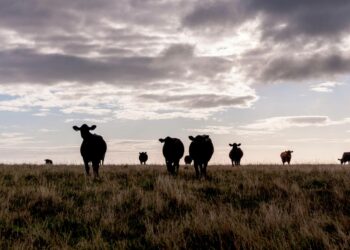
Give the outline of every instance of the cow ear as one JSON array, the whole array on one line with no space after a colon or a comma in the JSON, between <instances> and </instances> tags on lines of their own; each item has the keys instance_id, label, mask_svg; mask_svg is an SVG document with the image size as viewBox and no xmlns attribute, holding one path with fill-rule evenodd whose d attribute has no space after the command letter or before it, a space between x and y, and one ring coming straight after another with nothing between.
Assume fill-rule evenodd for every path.
<instances>
[{"instance_id":1,"label":"cow ear","mask_svg":"<svg viewBox=\"0 0 350 250\"><path fill-rule=\"evenodd\" d=\"M96 125L92 125L89 129L90 130L95 130L97 126Z\"/></svg>"},{"instance_id":2,"label":"cow ear","mask_svg":"<svg viewBox=\"0 0 350 250\"><path fill-rule=\"evenodd\" d=\"M241 146L241 143L240 143L238 144L237 145L237 146Z\"/></svg>"},{"instance_id":3,"label":"cow ear","mask_svg":"<svg viewBox=\"0 0 350 250\"><path fill-rule=\"evenodd\" d=\"M229 144L229 146L233 147L233 144Z\"/></svg>"},{"instance_id":4,"label":"cow ear","mask_svg":"<svg viewBox=\"0 0 350 250\"><path fill-rule=\"evenodd\" d=\"M295 151L290 151L292 153Z\"/></svg>"},{"instance_id":5,"label":"cow ear","mask_svg":"<svg viewBox=\"0 0 350 250\"><path fill-rule=\"evenodd\" d=\"M193 136L189 136L189 139L192 141L194 141L194 137Z\"/></svg>"},{"instance_id":6,"label":"cow ear","mask_svg":"<svg viewBox=\"0 0 350 250\"><path fill-rule=\"evenodd\" d=\"M79 131L81 129L79 127L75 126L73 126L73 128L75 131Z\"/></svg>"},{"instance_id":7,"label":"cow ear","mask_svg":"<svg viewBox=\"0 0 350 250\"><path fill-rule=\"evenodd\" d=\"M158 140L162 143L166 140L161 138Z\"/></svg>"}]
</instances>

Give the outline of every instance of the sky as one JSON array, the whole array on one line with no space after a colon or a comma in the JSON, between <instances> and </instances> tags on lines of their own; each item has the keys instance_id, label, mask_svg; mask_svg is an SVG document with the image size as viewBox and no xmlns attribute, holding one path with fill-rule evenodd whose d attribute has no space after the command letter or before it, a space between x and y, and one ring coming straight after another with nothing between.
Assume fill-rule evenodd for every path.
<instances>
[{"instance_id":1,"label":"sky","mask_svg":"<svg viewBox=\"0 0 350 250\"><path fill-rule=\"evenodd\" d=\"M244 154L241 164L280 163L279 154L285 150L294 150L292 163L337 163L343 152L350 151L350 14L350 1L346 0L102 0L25 0L0 0L0 158L3 163L41 163L48 157L56 163L82 163L79 148L82 140L79 134L72 129L72 125L98 125L94 133L102 135L108 144L106 163L138 163L138 152L148 151L149 163L163 163L162 146L157 139L169 136L182 139L187 151L190 142L188 135L209 134L216 149L211 163L229 164L229 143L241 143Z\"/></svg>"}]
</instances>

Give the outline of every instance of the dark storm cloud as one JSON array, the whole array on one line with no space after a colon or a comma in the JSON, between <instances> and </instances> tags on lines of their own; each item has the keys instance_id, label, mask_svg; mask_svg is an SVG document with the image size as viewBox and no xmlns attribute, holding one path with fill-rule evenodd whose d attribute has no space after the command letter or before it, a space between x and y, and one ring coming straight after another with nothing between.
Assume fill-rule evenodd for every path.
<instances>
[{"instance_id":1,"label":"dark storm cloud","mask_svg":"<svg viewBox=\"0 0 350 250\"><path fill-rule=\"evenodd\" d=\"M191 12L184 16L182 22L185 27L210 29L220 29L224 26L231 28L240 24L248 20L252 20L257 17L262 18L261 29L265 38L272 38L282 40L295 38L301 35L307 37L325 37L330 39L336 37L349 31L350 25L350 1L344 0L280 0L269 0L265 1L257 0L249 0L239 1L235 0L229 1L203 1L201 0Z\"/></svg>"},{"instance_id":2,"label":"dark storm cloud","mask_svg":"<svg viewBox=\"0 0 350 250\"><path fill-rule=\"evenodd\" d=\"M319 77L332 77L343 74L350 71L350 58L339 54L321 55L317 54L310 57L303 57L289 56L274 58L263 64L257 64L250 68L250 73L261 80L271 82L287 80L298 80L311 79L316 76Z\"/></svg>"},{"instance_id":3,"label":"dark storm cloud","mask_svg":"<svg viewBox=\"0 0 350 250\"><path fill-rule=\"evenodd\" d=\"M212 77L221 72L225 72L231 67L231 63L224 59L213 57L195 57L192 51L189 55L181 52L193 49L185 45L176 45L173 47L168 48L165 53L157 57L124 57L88 58L58 54L44 54L38 53L34 50L12 50L0 52L0 72L2 76L1 83L21 83L25 82L40 83L53 83L65 81L72 82L77 82L86 84L100 82L123 84L135 83L136 84L146 84L155 80L177 80L201 77ZM168 57L169 53L173 53L175 51L179 52L176 57Z\"/></svg>"}]
</instances>

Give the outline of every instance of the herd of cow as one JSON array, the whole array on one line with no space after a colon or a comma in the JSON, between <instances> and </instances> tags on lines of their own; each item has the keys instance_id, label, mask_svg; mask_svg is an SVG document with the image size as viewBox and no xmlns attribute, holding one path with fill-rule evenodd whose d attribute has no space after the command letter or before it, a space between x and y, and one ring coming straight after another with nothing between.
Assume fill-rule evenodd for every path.
<instances>
[{"instance_id":1,"label":"herd of cow","mask_svg":"<svg viewBox=\"0 0 350 250\"><path fill-rule=\"evenodd\" d=\"M81 127L73 126L74 131L80 131L83 141L80 150L84 162L86 174L90 176L89 163L92 163L94 177L99 177L99 165L103 163L107 149L107 145L101 135L93 134L89 131L96 129L96 124L90 127L84 123ZM187 165L193 163L197 177L206 177L206 170L209 162L214 152L214 147L212 142L208 135L198 135L195 137L189 136L191 143L189 147L189 155L185 156L184 160ZM167 169L170 174L176 175L179 170L180 161L184 154L185 149L183 144L180 139L167 137L159 140L163 145L163 153L165 160ZM238 147L242 144L233 143L228 145L232 148L229 154L231 160L232 166L239 165L243 155L243 150ZM290 164L293 151L288 150L280 154L283 165L286 163ZM140 152L139 156L140 164L146 164L148 157L147 152ZM350 152L345 152L339 161L343 164L350 161ZM52 160L46 159L46 164L53 164Z\"/></svg>"}]
</instances>

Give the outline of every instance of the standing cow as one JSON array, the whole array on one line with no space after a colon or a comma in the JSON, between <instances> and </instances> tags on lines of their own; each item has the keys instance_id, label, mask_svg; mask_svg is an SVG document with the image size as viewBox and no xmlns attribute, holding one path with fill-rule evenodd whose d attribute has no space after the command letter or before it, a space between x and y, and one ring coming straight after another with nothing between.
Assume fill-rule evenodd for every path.
<instances>
[{"instance_id":1,"label":"standing cow","mask_svg":"<svg viewBox=\"0 0 350 250\"><path fill-rule=\"evenodd\" d=\"M196 137L190 136L189 135L189 139L192 141L189 148L189 154L193 160L194 162L194 167L196 172L196 176L198 177L203 176L206 178L206 170L208 163L210 160L214 152L214 147L212 142L208 135L197 135Z\"/></svg>"},{"instance_id":2,"label":"standing cow","mask_svg":"<svg viewBox=\"0 0 350 250\"><path fill-rule=\"evenodd\" d=\"M337 159L340 161L341 165L347 163L345 162L350 162L350 152L344 152L342 158L341 159Z\"/></svg>"},{"instance_id":3,"label":"standing cow","mask_svg":"<svg viewBox=\"0 0 350 250\"><path fill-rule=\"evenodd\" d=\"M184 159L186 165L191 165L192 161L192 160L191 156L187 155L186 155Z\"/></svg>"},{"instance_id":4,"label":"standing cow","mask_svg":"<svg viewBox=\"0 0 350 250\"><path fill-rule=\"evenodd\" d=\"M162 138L158 140L162 143L164 143L163 148L163 155L165 159L168 172L171 174L177 174L179 169L179 163L184 154L184 146L180 139L168 137L167 137L163 139Z\"/></svg>"},{"instance_id":5,"label":"standing cow","mask_svg":"<svg viewBox=\"0 0 350 250\"><path fill-rule=\"evenodd\" d=\"M289 150L282 152L280 155L283 165L284 165L286 161L287 162L289 166L291 159L292 156L290 155L294 152L290 150Z\"/></svg>"},{"instance_id":6,"label":"standing cow","mask_svg":"<svg viewBox=\"0 0 350 250\"><path fill-rule=\"evenodd\" d=\"M96 128L96 124L90 127L84 123L81 127L73 126L73 130L81 132L81 136L83 140L80 151L84 162L86 173L88 175L90 175L89 170L89 163L92 162L93 173L95 178L99 176L99 168L100 164L103 165L104 160L107 149L107 145L102 136L90 133L90 130L94 130Z\"/></svg>"},{"instance_id":7,"label":"standing cow","mask_svg":"<svg viewBox=\"0 0 350 250\"><path fill-rule=\"evenodd\" d=\"M147 152L140 152L139 155L139 159L141 166L143 163L145 166L148 159L148 157Z\"/></svg>"},{"instance_id":8,"label":"standing cow","mask_svg":"<svg viewBox=\"0 0 350 250\"><path fill-rule=\"evenodd\" d=\"M238 147L242 144L241 143L237 144L238 143L233 143L228 145L232 147L232 148L229 154L229 156L231 160L232 166L237 165L235 166L239 166L240 164L241 159L243 156L243 151Z\"/></svg>"},{"instance_id":9,"label":"standing cow","mask_svg":"<svg viewBox=\"0 0 350 250\"><path fill-rule=\"evenodd\" d=\"M53 161L50 159L46 159L44 160L46 165L53 165Z\"/></svg>"}]
</instances>

